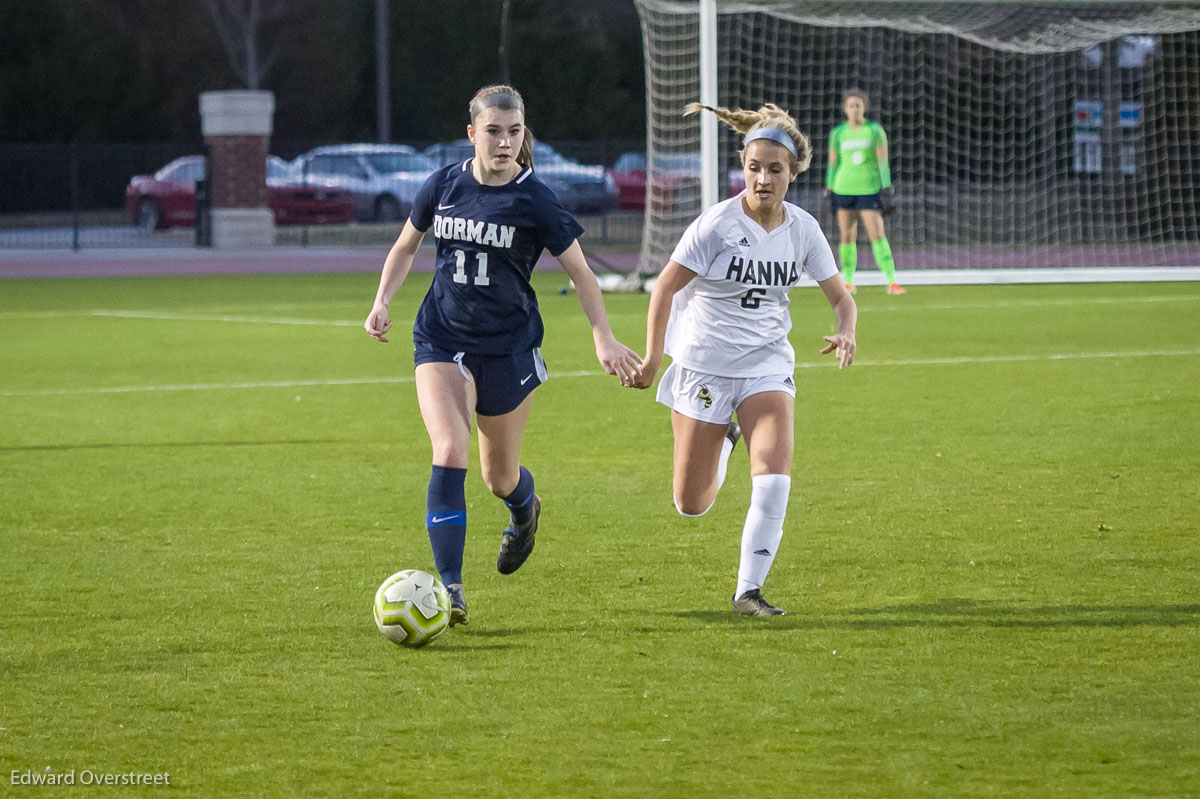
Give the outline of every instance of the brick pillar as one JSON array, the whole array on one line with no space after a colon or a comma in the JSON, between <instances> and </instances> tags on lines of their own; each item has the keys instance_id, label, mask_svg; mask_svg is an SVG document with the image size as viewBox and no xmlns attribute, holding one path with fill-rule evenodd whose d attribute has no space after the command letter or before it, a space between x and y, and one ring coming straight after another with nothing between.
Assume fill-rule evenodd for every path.
<instances>
[{"instance_id":1,"label":"brick pillar","mask_svg":"<svg viewBox=\"0 0 1200 799\"><path fill-rule=\"evenodd\" d=\"M203 92L200 96L202 132L210 154L209 173L212 201L211 222L213 248L272 247L275 240L274 219L267 202L266 163L272 129L274 98L272 92L256 91Z\"/></svg>"}]
</instances>

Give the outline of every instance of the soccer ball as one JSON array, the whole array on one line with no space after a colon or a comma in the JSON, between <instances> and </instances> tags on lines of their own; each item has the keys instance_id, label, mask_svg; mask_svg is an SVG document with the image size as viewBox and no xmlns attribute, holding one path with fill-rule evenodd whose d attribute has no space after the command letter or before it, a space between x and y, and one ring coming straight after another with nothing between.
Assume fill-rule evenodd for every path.
<instances>
[{"instance_id":1,"label":"soccer ball","mask_svg":"<svg viewBox=\"0 0 1200 799\"><path fill-rule=\"evenodd\" d=\"M449 599L446 589L438 579L425 571L410 569L391 574L377 589L373 605L373 617L378 628L391 642L408 647L420 647L437 638L448 626L450 615Z\"/></svg>"}]
</instances>

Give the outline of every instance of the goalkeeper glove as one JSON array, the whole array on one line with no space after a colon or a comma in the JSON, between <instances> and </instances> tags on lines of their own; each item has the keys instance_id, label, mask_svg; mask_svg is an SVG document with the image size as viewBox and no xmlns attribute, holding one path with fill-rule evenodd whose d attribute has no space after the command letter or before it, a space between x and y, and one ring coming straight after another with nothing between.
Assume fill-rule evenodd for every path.
<instances>
[{"instance_id":1,"label":"goalkeeper glove","mask_svg":"<svg viewBox=\"0 0 1200 799\"><path fill-rule=\"evenodd\" d=\"M891 215L896 209L896 204L893 187L890 186L880 189L881 212L885 216Z\"/></svg>"}]
</instances>

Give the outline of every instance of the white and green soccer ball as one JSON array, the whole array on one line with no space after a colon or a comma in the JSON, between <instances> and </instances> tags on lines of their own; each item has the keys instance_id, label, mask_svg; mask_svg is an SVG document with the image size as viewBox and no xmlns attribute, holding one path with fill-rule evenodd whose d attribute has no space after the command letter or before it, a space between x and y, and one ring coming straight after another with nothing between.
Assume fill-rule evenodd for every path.
<instances>
[{"instance_id":1,"label":"white and green soccer ball","mask_svg":"<svg viewBox=\"0 0 1200 799\"><path fill-rule=\"evenodd\" d=\"M449 597L443 584L431 574L422 570L409 569L397 572L386 579L376 591L373 607L373 617L378 628L391 642L408 647L420 647L435 639L447 629L450 616Z\"/></svg>"}]
</instances>

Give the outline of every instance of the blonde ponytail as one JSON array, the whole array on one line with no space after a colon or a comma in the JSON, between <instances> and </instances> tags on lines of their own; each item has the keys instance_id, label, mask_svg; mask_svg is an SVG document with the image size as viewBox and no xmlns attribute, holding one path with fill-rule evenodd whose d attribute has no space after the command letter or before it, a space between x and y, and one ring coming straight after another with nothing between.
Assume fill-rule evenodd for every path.
<instances>
[{"instance_id":1,"label":"blonde ponytail","mask_svg":"<svg viewBox=\"0 0 1200 799\"><path fill-rule=\"evenodd\" d=\"M784 131L795 145L796 151L794 155L790 154L790 168L795 175L807 170L811 162L812 150L808 137L801 131L797 122L785 111L775 104L767 103L755 111L708 106L694 101L685 106L683 116L689 116L707 110L715 115L730 128L743 136L763 127L773 127ZM742 159L744 150L739 150L739 159Z\"/></svg>"}]
</instances>

